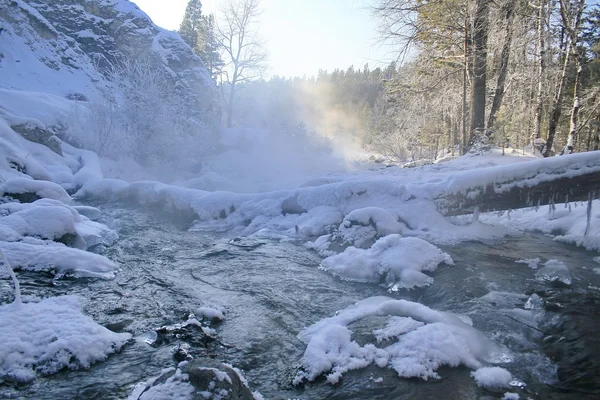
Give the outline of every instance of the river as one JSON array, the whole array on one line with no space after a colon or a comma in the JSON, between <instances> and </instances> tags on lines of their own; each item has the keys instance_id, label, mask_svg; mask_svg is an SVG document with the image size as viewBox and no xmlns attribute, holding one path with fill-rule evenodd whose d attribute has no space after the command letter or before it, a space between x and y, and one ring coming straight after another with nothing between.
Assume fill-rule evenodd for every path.
<instances>
[{"instance_id":1,"label":"river","mask_svg":"<svg viewBox=\"0 0 600 400\"><path fill-rule=\"evenodd\" d=\"M385 288L377 285L344 281L318 268L321 258L297 240L264 238L233 238L224 233L189 232L191 222L153 211L136 209L120 204L97 205L103 212L102 222L119 232L120 239L114 246L97 250L123 266L114 280L55 278L50 274L19 271L23 294L41 297L76 294L84 298L84 311L97 321L113 330L131 332L135 339L120 352L86 370L68 371L40 378L25 386L0 385L0 398L53 399L122 399L129 395L133 385L159 374L162 369L176 365L173 354L175 348L187 348L190 355L209 357L232 364L244 371L251 387L269 399L477 399L487 396L499 399L505 391L490 392L476 386L468 368L440 368L440 380L399 379L394 371L373 366L346 374L338 385L330 385L322 379L296 388L291 382L306 347L296 336L302 329L360 300L373 296L387 296L420 302L435 309L469 315L476 327L489 337L509 347L516 356L504 367L527 386L510 390L535 399L567 399L596 398L600 394L598 330L600 326L600 275L593 270L600 266L593 260L594 254L569 245L558 243L541 234L530 234L489 243L473 242L442 248L454 258L455 266L442 265L432 275L436 282L428 288L389 294ZM184 322L189 312L200 306L216 306L225 310L225 321L216 325L217 341L196 341L192 335L154 335L156 328ZM574 282L564 285L535 278L537 271L515 261L537 258L558 260L568 266ZM533 292L544 298L544 307L529 312L523 308ZM369 320L351 326L358 337L369 332ZM2 302L10 301L10 286L6 280L0 290Z\"/></svg>"}]
</instances>

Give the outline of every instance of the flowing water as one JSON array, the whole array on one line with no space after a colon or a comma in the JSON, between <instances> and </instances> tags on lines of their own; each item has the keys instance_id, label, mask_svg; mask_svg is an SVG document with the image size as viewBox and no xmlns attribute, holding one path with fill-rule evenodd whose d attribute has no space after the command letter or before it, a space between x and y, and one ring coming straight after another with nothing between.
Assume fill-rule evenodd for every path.
<instances>
[{"instance_id":1,"label":"flowing water","mask_svg":"<svg viewBox=\"0 0 600 400\"><path fill-rule=\"evenodd\" d=\"M468 315L487 336L509 347L514 353L513 361L504 366L528 386L511 390L534 399L568 399L595 398L600 394L597 329L600 325L600 275L594 272L593 254L571 246L557 243L545 236L532 234L491 243L466 243L445 249L455 260L456 266L442 265L432 274L436 282L428 288L391 294L379 285L343 281L319 269L320 257L302 246L302 241L255 238L230 238L226 234L187 232L192 221L174 220L164 214L112 204L99 206L104 215L102 222L119 232L120 240L113 247L97 250L122 264L122 269L114 280L76 279L55 279L49 274L19 272L23 294L41 297L74 294L84 297L84 311L97 321L113 330L131 332L135 339L120 352L86 370L64 371L23 386L0 385L0 398L53 399L125 399L135 384L158 375L162 369L177 365L173 355L176 348L187 348L194 357L211 357L234 365L244 371L252 389L260 391L266 399L457 399L500 398L505 391L491 392L477 387L466 368L440 368L440 380L399 379L394 371L373 366L346 374L339 384L331 385L322 380L296 387L291 382L306 347L296 336L304 328L360 300L381 295L417 301L436 309ZM212 327L218 332L216 341L200 341L188 334L156 336L155 329L184 322L189 312L202 305L225 309L225 321ZM573 278L571 286L542 279L537 271L514 261L536 257L558 260L567 265ZM534 292L544 299L545 308L526 312L523 306ZM0 284L2 303L10 300L9 281ZM369 320L351 327L357 334L369 332Z\"/></svg>"}]
</instances>

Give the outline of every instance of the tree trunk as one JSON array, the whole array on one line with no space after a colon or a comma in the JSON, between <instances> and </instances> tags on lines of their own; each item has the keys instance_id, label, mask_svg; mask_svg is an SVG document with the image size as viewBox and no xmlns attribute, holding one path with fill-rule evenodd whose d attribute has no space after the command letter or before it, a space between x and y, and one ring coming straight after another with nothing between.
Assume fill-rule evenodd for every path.
<instances>
[{"instance_id":1,"label":"tree trunk","mask_svg":"<svg viewBox=\"0 0 600 400\"><path fill-rule=\"evenodd\" d=\"M600 116L596 118L595 123L593 129L593 150L598 150L600 146Z\"/></svg>"},{"instance_id":2,"label":"tree trunk","mask_svg":"<svg viewBox=\"0 0 600 400\"><path fill-rule=\"evenodd\" d=\"M464 25L464 55L463 78L462 103L461 140L461 144L459 154L464 155L468 146L467 128L467 97L469 61L469 53L470 45L468 25L468 16L465 16Z\"/></svg>"},{"instance_id":3,"label":"tree trunk","mask_svg":"<svg viewBox=\"0 0 600 400\"><path fill-rule=\"evenodd\" d=\"M550 115L547 140L544 148L543 155L545 157L549 157L553 144L558 124L562 111L562 101L566 84L569 65L571 57L571 47L567 46L564 57L564 61L562 70L554 97L552 111Z\"/></svg>"},{"instance_id":4,"label":"tree trunk","mask_svg":"<svg viewBox=\"0 0 600 400\"><path fill-rule=\"evenodd\" d=\"M473 43L473 75L471 99L471 109L472 107L470 130L470 137L469 144L472 144L475 135L483 134L485 127L486 84L487 72L487 48L488 28L489 0L476 0L476 7L474 20Z\"/></svg>"},{"instance_id":5,"label":"tree trunk","mask_svg":"<svg viewBox=\"0 0 600 400\"><path fill-rule=\"evenodd\" d=\"M506 28L503 45L500 58L500 63L496 87L493 100L492 105L488 119L488 123L487 128L488 132L492 133L496 118L497 113L501 107L505 91L505 83L508 70L508 66L510 54L510 50L512 41L512 24L514 13L515 2L507 2L505 10L505 18Z\"/></svg>"},{"instance_id":6,"label":"tree trunk","mask_svg":"<svg viewBox=\"0 0 600 400\"><path fill-rule=\"evenodd\" d=\"M535 111L533 131L531 137L532 152L535 154L535 139L539 139L541 136L541 125L543 110L543 94L544 86L545 64L545 34L544 30L545 22L545 16L546 0L540 0L538 14L537 37L538 54L537 84L536 107Z\"/></svg>"},{"instance_id":7,"label":"tree trunk","mask_svg":"<svg viewBox=\"0 0 600 400\"><path fill-rule=\"evenodd\" d=\"M585 5L585 0L577 0L576 6L577 6L575 18L572 24L568 15L567 6L571 4L564 4L565 0L561 0L561 13L565 28L567 32L569 46L571 47L575 62L576 70L574 86L573 103L570 119L570 129L567 144L560 154L570 154L574 152L577 139L579 108L580 110L580 93L581 79L583 71L583 56L582 52L578 47L578 40L580 23Z\"/></svg>"},{"instance_id":8,"label":"tree trunk","mask_svg":"<svg viewBox=\"0 0 600 400\"><path fill-rule=\"evenodd\" d=\"M582 62L581 58L578 53L575 58L576 62L577 68L574 85L573 106L571 111L570 122L570 129L568 138L567 143L561 153L561 155L574 153L574 151L577 139L578 124L578 120L580 105L580 95L581 77L583 70Z\"/></svg>"},{"instance_id":9,"label":"tree trunk","mask_svg":"<svg viewBox=\"0 0 600 400\"><path fill-rule=\"evenodd\" d=\"M233 83L230 88L229 101L227 107L228 105L227 112L227 128L232 128L232 118L233 110L234 94L235 86Z\"/></svg>"},{"instance_id":10,"label":"tree trunk","mask_svg":"<svg viewBox=\"0 0 600 400\"><path fill-rule=\"evenodd\" d=\"M549 124L548 139L543 153L544 157L549 157L561 113L562 100L564 93L570 60L574 52L579 59L577 44L580 25L585 4L585 0L576 0L576 4L575 15L573 15L572 4L567 0L560 0L560 7L563 31L566 35L566 47L564 64L554 101L553 110ZM577 117L579 108L579 101L578 96L575 96L572 117L575 117L570 121L575 123L575 130L572 137L576 134ZM577 59L577 75L580 75L580 63ZM579 90L578 87L579 83L576 81L575 90ZM578 82L580 77L575 77ZM571 148L575 145L571 142ZM568 138L571 139L571 134Z\"/></svg>"}]
</instances>

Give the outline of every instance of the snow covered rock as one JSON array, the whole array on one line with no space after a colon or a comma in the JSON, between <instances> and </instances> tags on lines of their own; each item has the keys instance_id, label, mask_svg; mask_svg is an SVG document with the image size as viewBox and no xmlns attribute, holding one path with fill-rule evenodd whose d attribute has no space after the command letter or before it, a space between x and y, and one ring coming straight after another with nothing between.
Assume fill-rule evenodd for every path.
<instances>
[{"instance_id":1,"label":"snow covered rock","mask_svg":"<svg viewBox=\"0 0 600 400\"><path fill-rule=\"evenodd\" d=\"M308 346L302 358L302 367L294 379L294 384L299 384L305 380L312 381L324 373L329 383L336 384L343 374L351 370L363 368L372 364L382 368L388 367L396 371L400 377L421 379L438 378L437 369L445 365L453 367L464 365L470 368L481 368L483 362L495 362L505 356L508 350L490 340L480 331L467 324L454 314L434 310L421 304L403 300L395 300L385 297L373 297L361 301L329 318L324 319L303 330L298 337ZM386 327L371 332L378 343L383 342L387 347L379 347L372 343L361 345L352 339L352 324L372 316L389 317Z\"/></svg>"},{"instance_id":2,"label":"snow covered rock","mask_svg":"<svg viewBox=\"0 0 600 400\"><path fill-rule=\"evenodd\" d=\"M435 246L421 239L412 237L404 238L396 234L391 234L380 239L370 248L365 250L354 247L347 248L344 252L329 257L322 261L321 267L345 279L357 281L378 283L383 281L393 290L425 286L432 284L433 279L421 271L434 271L440 263L454 264L452 258Z\"/></svg>"},{"instance_id":3,"label":"snow covered rock","mask_svg":"<svg viewBox=\"0 0 600 400\"><path fill-rule=\"evenodd\" d=\"M20 134L26 139L30 141L44 145L50 149L57 154L62 156L62 152L61 143L54 133L46 129L36 126L29 124L22 124L20 125L15 125L10 127L15 131Z\"/></svg>"},{"instance_id":4,"label":"snow covered rock","mask_svg":"<svg viewBox=\"0 0 600 400\"><path fill-rule=\"evenodd\" d=\"M32 303L0 305L0 378L0 382L7 381L27 382L35 379L37 374L52 374L64 368L76 369L87 368L95 362L104 360L112 353L121 349L132 336L127 333L115 333L98 324L82 313L79 298L75 296L62 296L44 299L38 303Z\"/></svg>"},{"instance_id":5,"label":"snow covered rock","mask_svg":"<svg viewBox=\"0 0 600 400\"><path fill-rule=\"evenodd\" d=\"M247 382L239 370L229 365L223 364L210 359L204 359L180 363L177 369L172 368L165 371L161 376L150 380L136 389L129 398L129 400L155 400L171 398L195 400L252 400L259 399L250 390Z\"/></svg>"},{"instance_id":6,"label":"snow covered rock","mask_svg":"<svg viewBox=\"0 0 600 400\"><path fill-rule=\"evenodd\" d=\"M14 269L22 269L34 271L50 271L59 276L67 274L71 274L77 277L95 277L109 279L114 277L114 274L117 269L117 265L106 257L96 254L58 244L37 245L19 242L4 242L0 241L0 249Z\"/></svg>"},{"instance_id":7,"label":"snow covered rock","mask_svg":"<svg viewBox=\"0 0 600 400\"><path fill-rule=\"evenodd\" d=\"M53 182L35 180L24 178L13 178L1 183L0 186L0 191L3 195L15 198L24 202L31 202L41 198L46 198L58 200L66 204L71 203L71 198L65 190L59 185ZM23 201L25 197L29 198L29 201Z\"/></svg>"}]
</instances>

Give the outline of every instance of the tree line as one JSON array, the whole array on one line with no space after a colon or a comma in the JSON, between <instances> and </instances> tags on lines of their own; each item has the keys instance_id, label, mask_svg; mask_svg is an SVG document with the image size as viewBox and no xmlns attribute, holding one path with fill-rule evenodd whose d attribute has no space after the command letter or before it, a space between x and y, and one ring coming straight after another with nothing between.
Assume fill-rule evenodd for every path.
<instances>
[{"instance_id":1,"label":"tree line","mask_svg":"<svg viewBox=\"0 0 600 400\"><path fill-rule=\"evenodd\" d=\"M531 151L538 151L545 157L558 153L598 149L600 117L600 71L599 66L600 8L583 0L380 0L374 8L374 13L381 20L382 36L398 44L401 55L409 58L396 78L388 83L387 93L393 101L391 107L395 122L394 129L406 131L404 135L426 143L432 141L462 152L490 143L509 144L515 147L529 146Z\"/></svg>"},{"instance_id":2,"label":"tree line","mask_svg":"<svg viewBox=\"0 0 600 400\"><path fill-rule=\"evenodd\" d=\"M190 0L179 34L202 59L222 91L225 106L227 126L274 126L286 132L319 131L328 135L346 135L366 147L397 161L432 159L444 154L460 154L494 144L524 149L546 156L597 149L600 145L600 6L581 0L378 0L371 10L380 23L382 39L393 42L398 52L398 61L384 68L362 68L319 72L318 76L288 79L274 77L267 81L258 79L265 66L266 54L263 41L256 35L260 13L258 0L231 0L225 3L219 23L210 15L201 15L201 0Z\"/></svg>"}]
</instances>

